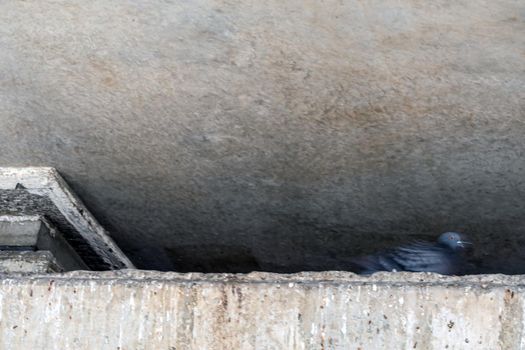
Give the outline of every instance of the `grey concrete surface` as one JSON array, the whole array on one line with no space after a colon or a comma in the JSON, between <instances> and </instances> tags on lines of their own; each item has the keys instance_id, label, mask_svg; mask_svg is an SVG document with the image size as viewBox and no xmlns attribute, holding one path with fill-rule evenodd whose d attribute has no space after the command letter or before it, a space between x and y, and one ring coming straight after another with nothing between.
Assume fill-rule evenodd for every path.
<instances>
[{"instance_id":1,"label":"grey concrete surface","mask_svg":"<svg viewBox=\"0 0 525 350\"><path fill-rule=\"evenodd\" d=\"M394 274L365 278L346 273L305 273L298 275L282 275L258 273L247 275L186 274L125 271L101 273L73 273L61 275L3 276L0 280L0 347L5 350L32 349L64 350L101 349L157 349L162 350L185 349L230 350L345 349L474 349L478 350L521 349L525 348L524 327L524 276L513 277L493 275L465 278L447 278L429 274Z\"/></svg>"},{"instance_id":2,"label":"grey concrete surface","mask_svg":"<svg viewBox=\"0 0 525 350\"><path fill-rule=\"evenodd\" d=\"M17 273L32 274L60 272L68 271L55 259L53 254L49 251L0 251L0 274L7 274Z\"/></svg>"},{"instance_id":3,"label":"grey concrete surface","mask_svg":"<svg viewBox=\"0 0 525 350\"><path fill-rule=\"evenodd\" d=\"M215 0L179 1L1 1L0 5L0 166L55 166L138 267L156 269L239 271L257 269L280 271L339 268L337 258L369 251L411 237L429 237L449 229L469 232L482 248L484 271L524 272L525 217L524 183L525 109L525 2L511 0L439 1L235 1Z\"/></svg>"},{"instance_id":4,"label":"grey concrete surface","mask_svg":"<svg viewBox=\"0 0 525 350\"><path fill-rule=\"evenodd\" d=\"M40 231L42 227L42 223L37 216L22 216L2 215L0 218L0 246L15 246L36 247Z\"/></svg>"},{"instance_id":5,"label":"grey concrete surface","mask_svg":"<svg viewBox=\"0 0 525 350\"><path fill-rule=\"evenodd\" d=\"M43 251L48 252L51 257L60 267L60 272L78 270L89 270L89 269L77 252L72 248L59 231L49 225L44 218L36 216L9 216L5 215L0 217L0 249L6 251L28 251L31 253L36 253L33 251ZM36 256L40 259L39 254L29 254L30 257Z\"/></svg>"}]
</instances>

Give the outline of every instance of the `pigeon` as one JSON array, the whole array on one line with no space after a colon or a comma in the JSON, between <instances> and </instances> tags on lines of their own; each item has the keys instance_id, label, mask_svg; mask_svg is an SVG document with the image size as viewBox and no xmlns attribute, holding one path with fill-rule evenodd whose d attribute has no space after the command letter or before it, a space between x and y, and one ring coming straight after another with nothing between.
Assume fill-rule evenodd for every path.
<instances>
[{"instance_id":1,"label":"pigeon","mask_svg":"<svg viewBox=\"0 0 525 350\"><path fill-rule=\"evenodd\" d=\"M466 270L467 266L465 254L470 250L472 243L467 240L465 235L455 232L446 232L440 235L436 243L418 241L402 246L387 250L371 255L354 258L350 259L353 271L366 276L379 271L387 271L432 272L444 275L456 275L463 274Z\"/></svg>"}]
</instances>

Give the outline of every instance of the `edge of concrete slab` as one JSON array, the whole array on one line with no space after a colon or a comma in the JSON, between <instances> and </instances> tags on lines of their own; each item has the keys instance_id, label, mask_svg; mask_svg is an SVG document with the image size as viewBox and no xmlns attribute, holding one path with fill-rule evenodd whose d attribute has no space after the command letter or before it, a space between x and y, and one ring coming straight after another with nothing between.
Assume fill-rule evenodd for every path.
<instances>
[{"instance_id":1,"label":"edge of concrete slab","mask_svg":"<svg viewBox=\"0 0 525 350\"><path fill-rule=\"evenodd\" d=\"M486 275L457 277L425 273L379 273L367 278L346 272L307 272L285 275L273 273L222 274L181 273L132 270L97 272L76 271L67 273L30 275L18 274L0 275L0 347L14 349L224 349L448 349L507 349L522 348L525 343L525 302L525 276Z\"/></svg>"},{"instance_id":2,"label":"edge of concrete slab","mask_svg":"<svg viewBox=\"0 0 525 350\"><path fill-rule=\"evenodd\" d=\"M478 286L482 288L508 286L525 287L525 275L508 275L498 274L455 276L447 276L434 273L384 272L377 273L370 276L361 276L351 272L339 271L304 272L289 274L283 274L267 272L253 272L245 274L217 273L189 273L165 272L146 270L124 269L109 271L76 271L48 274L18 274L0 275L0 280L9 280L26 279L34 280L75 281L88 280L133 282L138 283L160 282L173 283L222 283L285 284L293 283L302 284L373 284L406 285Z\"/></svg>"},{"instance_id":3,"label":"edge of concrete slab","mask_svg":"<svg viewBox=\"0 0 525 350\"><path fill-rule=\"evenodd\" d=\"M72 191L55 168L47 167L0 167L0 189L15 189L19 186L23 186L29 193L47 197L51 200L62 214L75 228L78 232L93 249L98 254L111 266L129 268L134 268L133 264L110 237L107 231L103 228Z\"/></svg>"}]
</instances>

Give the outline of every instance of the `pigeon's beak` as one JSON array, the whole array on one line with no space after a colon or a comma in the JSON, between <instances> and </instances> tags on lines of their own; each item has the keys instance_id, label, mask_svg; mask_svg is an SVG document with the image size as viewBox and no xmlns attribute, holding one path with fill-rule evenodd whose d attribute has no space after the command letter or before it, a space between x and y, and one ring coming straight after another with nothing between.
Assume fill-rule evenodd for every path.
<instances>
[{"instance_id":1,"label":"pigeon's beak","mask_svg":"<svg viewBox=\"0 0 525 350\"><path fill-rule=\"evenodd\" d=\"M458 242L457 240L457 243L460 247L465 248L470 248L472 245L472 243L468 241L459 240Z\"/></svg>"}]
</instances>

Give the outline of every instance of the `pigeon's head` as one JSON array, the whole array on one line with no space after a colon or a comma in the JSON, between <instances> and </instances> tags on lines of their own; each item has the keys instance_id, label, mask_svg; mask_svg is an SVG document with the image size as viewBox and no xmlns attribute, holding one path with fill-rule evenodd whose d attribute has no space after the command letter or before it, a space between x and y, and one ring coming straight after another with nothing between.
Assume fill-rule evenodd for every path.
<instances>
[{"instance_id":1,"label":"pigeon's head","mask_svg":"<svg viewBox=\"0 0 525 350\"><path fill-rule=\"evenodd\" d=\"M440 235L438 239L438 243L447 247L453 250L467 250L472 247L472 243L467 239L465 235L455 232L447 232Z\"/></svg>"}]
</instances>

